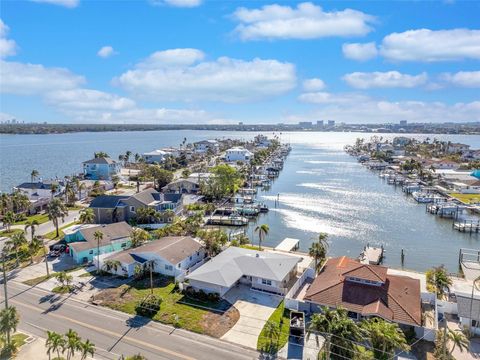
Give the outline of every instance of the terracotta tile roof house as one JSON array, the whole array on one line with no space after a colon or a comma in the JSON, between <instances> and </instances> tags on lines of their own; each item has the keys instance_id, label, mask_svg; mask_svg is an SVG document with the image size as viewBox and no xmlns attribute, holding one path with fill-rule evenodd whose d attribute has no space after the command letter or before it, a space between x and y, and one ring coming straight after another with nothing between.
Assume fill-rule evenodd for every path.
<instances>
[{"instance_id":1,"label":"terracotta tile roof house","mask_svg":"<svg viewBox=\"0 0 480 360\"><path fill-rule=\"evenodd\" d=\"M392 275L387 274L387 268L382 266L363 264L353 259L344 256L330 259L307 290L305 295L304 300L311 303L323 306L336 307L340 306L363 317L376 316L395 322L408 325L422 326L420 281L406 276Z\"/></svg>"}]
</instances>

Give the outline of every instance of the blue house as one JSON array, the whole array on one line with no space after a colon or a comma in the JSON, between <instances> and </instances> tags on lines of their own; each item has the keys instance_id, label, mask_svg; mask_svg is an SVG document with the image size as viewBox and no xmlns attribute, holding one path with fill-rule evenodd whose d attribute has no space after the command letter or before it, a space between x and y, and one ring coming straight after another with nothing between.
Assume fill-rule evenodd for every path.
<instances>
[{"instance_id":1,"label":"blue house","mask_svg":"<svg viewBox=\"0 0 480 360\"><path fill-rule=\"evenodd\" d=\"M119 175L121 168L120 164L110 158L99 157L83 162L83 172L86 179L93 180L112 180L113 175Z\"/></svg>"},{"instance_id":2,"label":"blue house","mask_svg":"<svg viewBox=\"0 0 480 360\"><path fill-rule=\"evenodd\" d=\"M93 261L99 255L106 254L121 250L127 249L131 247L131 240L130 236L133 228L125 222L112 223L114 224L82 227L77 231L68 234L64 239L67 243L69 248L69 253L73 258L75 262L79 264ZM94 234L99 230L102 234L102 238L97 240Z\"/></svg>"}]
</instances>

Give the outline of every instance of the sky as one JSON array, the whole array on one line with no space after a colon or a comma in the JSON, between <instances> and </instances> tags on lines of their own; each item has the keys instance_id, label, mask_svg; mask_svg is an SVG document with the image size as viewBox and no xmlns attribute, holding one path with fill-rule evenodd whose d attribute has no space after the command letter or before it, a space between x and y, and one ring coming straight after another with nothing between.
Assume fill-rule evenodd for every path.
<instances>
[{"instance_id":1,"label":"sky","mask_svg":"<svg viewBox=\"0 0 480 360\"><path fill-rule=\"evenodd\" d=\"M393 123L402 120L413 122L457 122L480 121L480 1L325 1L321 2L181 0L3 0L0 5L0 121L12 119L29 122L70 123L202 124L227 123L295 123L301 121L333 120L349 123Z\"/></svg>"}]
</instances>

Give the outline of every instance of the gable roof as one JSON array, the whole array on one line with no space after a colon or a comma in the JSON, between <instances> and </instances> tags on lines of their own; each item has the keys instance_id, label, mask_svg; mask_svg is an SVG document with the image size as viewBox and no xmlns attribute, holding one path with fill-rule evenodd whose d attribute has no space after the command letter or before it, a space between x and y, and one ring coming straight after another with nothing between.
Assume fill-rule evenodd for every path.
<instances>
[{"instance_id":1,"label":"gable roof","mask_svg":"<svg viewBox=\"0 0 480 360\"><path fill-rule=\"evenodd\" d=\"M322 305L336 307L341 306L350 311L356 312L366 316L371 315L379 316L387 320L414 325L421 326L421 310L420 281L406 276L388 275L386 267L374 265L362 264L350 258L344 256L336 258L329 259L321 272L306 291L305 300ZM346 277L356 277L371 281L382 282L382 285L370 285L346 280Z\"/></svg>"},{"instance_id":2,"label":"gable roof","mask_svg":"<svg viewBox=\"0 0 480 360\"><path fill-rule=\"evenodd\" d=\"M141 203L145 205L148 205L152 203L161 199L161 194L153 188L149 188L142 191L131 196L129 197L135 199Z\"/></svg>"},{"instance_id":3,"label":"gable roof","mask_svg":"<svg viewBox=\"0 0 480 360\"><path fill-rule=\"evenodd\" d=\"M256 277L278 281L282 281L285 277L301 260L301 258L280 254L233 247L229 247L211 260L188 275L186 279L196 280L226 287L230 287L243 275Z\"/></svg>"},{"instance_id":4,"label":"gable roof","mask_svg":"<svg viewBox=\"0 0 480 360\"><path fill-rule=\"evenodd\" d=\"M84 228L79 231L84 239L86 241L73 242L69 244L75 251L81 251L94 248L98 246L97 241L94 235L96 231L101 231L103 234L103 238L99 242L99 246L105 246L110 244L114 241L118 241L123 240L129 238L132 230L131 226L125 222L119 222L106 225L101 225L92 227Z\"/></svg>"},{"instance_id":5,"label":"gable roof","mask_svg":"<svg viewBox=\"0 0 480 360\"><path fill-rule=\"evenodd\" d=\"M100 195L102 196L95 197L91 203L90 203L89 207L94 208L106 208L113 209L117 206L120 201L129 198L129 196L113 195Z\"/></svg>"},{"instance_id":6,"label":"gable roof","mask_svg":"<svg viewBox=\"0 0 480 360\"><path fill-rule=\"evenodd\" d=\"M17 186L16 188L27 189L41 189L50 190L52 186L53 183L35 182L26 182Z\"/></svg>"},{"instance_id":7,"label":"gable roof","mask_svg":"<svg viewBox=\"0 0 480 360\"><path fill-rule=\"evenodd\" d=\"M94 158L90 160L83 162L83 164L116 164L116 161L108 157L101 157L97 158Z\"/></svg>"}]
</instances>

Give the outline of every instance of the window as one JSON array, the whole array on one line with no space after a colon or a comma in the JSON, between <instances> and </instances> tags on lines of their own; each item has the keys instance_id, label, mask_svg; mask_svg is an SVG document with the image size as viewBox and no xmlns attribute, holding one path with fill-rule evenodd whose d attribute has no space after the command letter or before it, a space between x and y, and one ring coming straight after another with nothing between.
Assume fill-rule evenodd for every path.
<instances>
[{"instance_id":1,"label":"window","mask_svg":"<svg viewBox=\"0 0 480 360\"><path fill-rule=\"evenodd\" d=\"M190 262L192 260L192 256L190 256L189 258Z\"/></svg>"},{"instance_id":2,"label":"window","mask_svg":"<svg viewBox=\"0 0 480 360\"><path fill-rule=\"evenodd\" d=\"M165 264L165 270L170 271L174 270L173 269L173 266L171 265Z\"/></svg>"},{"instance_id":3,"label":"window","mask_svg":"<svg viewBox=\"0 0 480 360\"><path fill-rule=\"evenodd\" d=\"M134 206L130 206L130 210L131 212L135 212L135 207Z\"/></svg>"},{"instance_id":4,"label":"window","mask_svg":"<svg viewBox=\"0 0 480 360\"><path fill-rule=\"evenodd\" d=\"M178 263L178 268L181 268L181 263Z\"/></svg>"},{"instance_id":5,"label":"window","mask_svg":"<svg viewBox=\"0 0 480 360\"><path fill-rule=\"evenodd\" d=\"M122 243L121 246L123 248L125 248L127 244L126 243Z\"/></svg>"},{"instance_id":6,"label":"window","mask_svg":"<svg viewBox=\"0 0 480 360\"><path fill-rule=\"evenodd\" d=\"M93 250L91 250L90 249L89 254L93 254Z\"/></svg>"},{"instance_id":7,"label":"window","mask_svg":"<svg viewBox=\"0 0 480 360\"><path fill-rule=\"evenodd\" d=\"M262 284L265 285L271 286L272 284L271 280L266 279L262 279Z\"/></svg>"}]
</instances>

